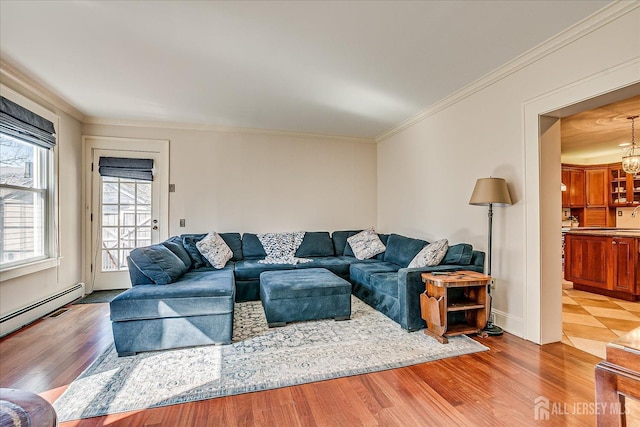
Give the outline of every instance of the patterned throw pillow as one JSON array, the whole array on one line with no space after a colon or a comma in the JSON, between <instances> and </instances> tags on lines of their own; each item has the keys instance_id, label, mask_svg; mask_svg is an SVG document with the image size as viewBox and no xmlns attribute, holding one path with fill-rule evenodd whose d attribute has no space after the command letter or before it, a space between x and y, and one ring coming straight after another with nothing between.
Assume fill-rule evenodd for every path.
<instances>
[{"instance_id":1,"label":"patterned throw pillow","mask_svg":"<svg viewBox=\"0 0 640 427\"><path fill-rule=\"evenodd\" d=\"M408 266L408 268L418 268L436 266L441 262L448 250L448 239L441 239L426 246L416 255Z\"/></svg>"},{"instance_id":2,"label":"patterned throw pillow","mask_svg":"<svg viewBox=\"0 0 640 427\"><path fill-rule=\"evenodd\" d=\"M296 258L295 254L297 250L304 238L305 232L286 232L284 233L271 233L257 234L258 239L260 240L266 253L265 259L259 261L259 263L270 264L295 264L313 261L309 259Z\"/></svg>"},{"instance_id":3,"label":"patterned throw pillow","mask_svg":"<svg viewBox=\"0 0 640 427\"><path fill-rule=\"evenodd\" d=\"M198 250L214 268L219 269L224 268L227 262L233 257L233 253L229 247L218 233L212 232L195 244Z\"/></svg>"},{"instance_id":4,"label":"patterned throw pillow","mask_svg":"<svg viewBox=\"0 0 640 427\"><path fill-rule=\"evenodd\" d=\"M386 248L373 228L370 228L348 238L347 240L356 258L362 260L371 258L385 251Z\"/></svg>"}]
</instances>

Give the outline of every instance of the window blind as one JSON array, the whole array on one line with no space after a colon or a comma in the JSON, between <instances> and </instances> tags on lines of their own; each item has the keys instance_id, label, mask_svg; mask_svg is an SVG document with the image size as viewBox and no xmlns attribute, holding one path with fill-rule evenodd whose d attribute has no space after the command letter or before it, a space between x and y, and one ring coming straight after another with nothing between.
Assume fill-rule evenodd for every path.
<instances>
[{"instance_id":1,"label":"window blind","mask_svg":"<svg viewBox=\"0 0 640 427\"><path fill-rule=\"evenodd\" d=\"M153 181L153 159L126 158L112 157L100 157L99 162L99 167L98 171L101 176L134 179L149 181Z\"/></svg>"},{"instance_id":2,"label":"window blind","mask_svg":"<svg viewBox=\"0 0 640 427\"><path fill-rule=\"evenodd\" d=\"M53 148L56 143L56 138L54 126L52 122L28 110L4 97L0 97L0 132L43 147L49 149Z\"/></svg>"}]
</instances>

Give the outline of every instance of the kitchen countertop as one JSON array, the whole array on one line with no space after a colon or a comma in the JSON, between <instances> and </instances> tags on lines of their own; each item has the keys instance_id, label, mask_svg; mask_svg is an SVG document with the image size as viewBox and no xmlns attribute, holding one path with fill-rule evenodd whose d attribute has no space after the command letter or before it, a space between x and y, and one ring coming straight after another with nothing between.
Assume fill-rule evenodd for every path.
<instances>
[{"instance_id":1,"label":"kitchen countertop","mask_svg":"<svg viewBox=\"0 0 640 427\"><path fill-rule=\"evenodd\" d=\"M633 229L629 228L606 228L584 227L573 227L566 232L567 234L580 235L606 236L609 237L633 237L640 238L640 228Z\"/></svg>"}]
</instances>

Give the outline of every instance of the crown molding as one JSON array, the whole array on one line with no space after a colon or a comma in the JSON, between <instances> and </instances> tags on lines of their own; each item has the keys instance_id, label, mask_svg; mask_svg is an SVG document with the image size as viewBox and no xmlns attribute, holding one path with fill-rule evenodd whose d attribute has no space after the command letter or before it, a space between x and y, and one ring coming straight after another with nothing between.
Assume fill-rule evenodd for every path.
<instances>
[{"instance_id":1,"label":"crown molding","mask_svg":"<svg viewBox=\"0 0 640 427\"><path fill-rule=\"evenodd\" d=\"M0 78L6 85L6 79L29 91L34 95L38 97L83 123L86 115L60 96L52 91L36 80L7 61L3 56L0 60Z\"/></svg>"},{"instance_id":2,"label":"crown molding","mask_svg":"<svg viewBox=\"0 0 640 427\"><path fill-rule=\"evenodd\" d=\"M251 128L234 127L178 122L152 121L117 119L107 119L96 117L85 117L83 123L89 125L114 126L145 128L154 128L184 130L209 131L229 133L238 133L289 137L308 138L358 143L365 143L376 144L375 138L358 137L313 133L300 132L281 130L275 130Z\"/></svg>"},{"instance_id":3,"label":"crown molding","mask_svg":"<svg viewBox=\"0 0 640 427\"><path fill-rule=\"evenodd\" d=\"M405 120L374 138L376 142L380 143L427 118L500 81L535 62L566 46L628 13L640 7L640 2L636 1L617 0L608 5L581 21L510 61L495 70L446 97Z\"/></svg>"}]
</instances>

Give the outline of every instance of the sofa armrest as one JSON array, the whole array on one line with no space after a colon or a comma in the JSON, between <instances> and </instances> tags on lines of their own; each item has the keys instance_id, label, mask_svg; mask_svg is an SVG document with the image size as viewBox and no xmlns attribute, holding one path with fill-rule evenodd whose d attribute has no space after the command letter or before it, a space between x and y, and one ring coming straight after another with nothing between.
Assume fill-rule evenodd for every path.
<instances>
[{"instance_id":1,"label":"sofa armrest","mask_svg":"<svg viewBox=\"0 0 640 427\"><path fill-rule=\"evenodd\" d=\"M400 307L400 317L399 322L402 327L409 331L413 331L425 328L427 323L421 318L420 298L420 294L424 292L425 288L420 276L424 272L424 268L401 268L398 272L398 300Z\"/></svg>"}]
</instances>

